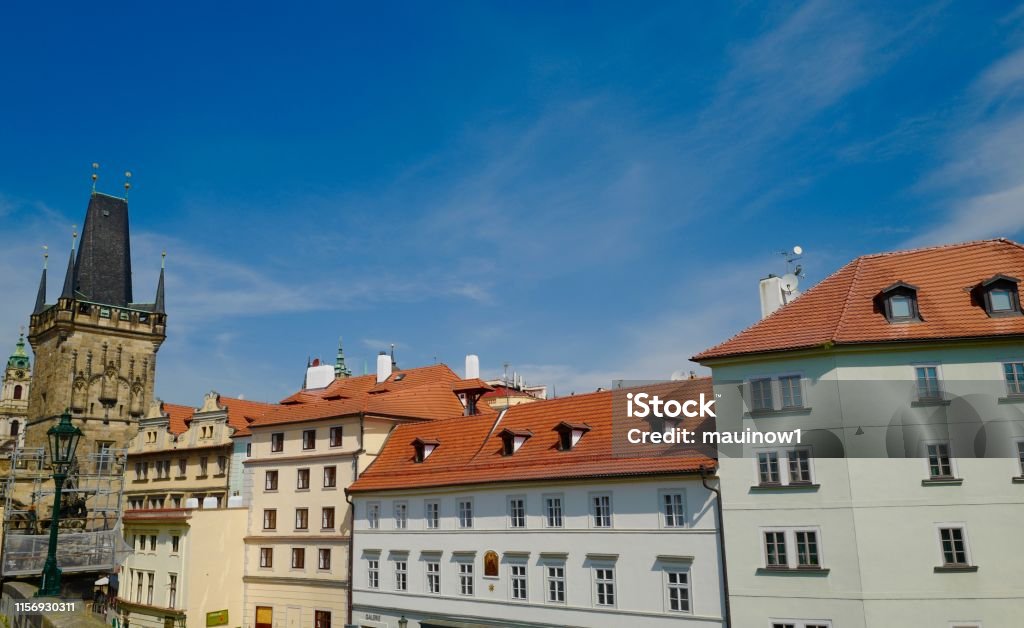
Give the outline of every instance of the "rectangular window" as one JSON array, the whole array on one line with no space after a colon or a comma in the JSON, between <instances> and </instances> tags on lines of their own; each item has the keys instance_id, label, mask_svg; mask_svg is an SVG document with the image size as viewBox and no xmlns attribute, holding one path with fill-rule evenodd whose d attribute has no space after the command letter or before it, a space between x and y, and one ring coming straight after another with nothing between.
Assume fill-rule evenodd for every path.
<instances>
[{"instance_id":1,"label":"rectangular window","mask_svg":"<svg viewBox=\"0 0 1024 628\"><path fill-rule=\"evenodd\" d=\"M510 564L511 584L511 596L513 600L517 600L524 601L528 599L527 576L527 564Z\"/></svg>"},{"instance_id":2,"label":"rectangular window","mask_svg":"<svg viewBox=\"0 0 1024 628\"><path fill-rule=\"evenodd\" d=\"M762 485L772 485L780 483L779 475L778 452L771 451L771 452L758 452L758 463L759 483Z\"/></svg>"},{"instance_id":3,"label":"rectangular window","mask_svg":"<svg viewBox=\"0 0 1024 628\"><path fill-rule=\"evenodd\" d=\"M406 591L408 583L407 562L406 560L394 560L395 586L395 590L400 591Z\"/></svg>"},{"instance_id":4,"label":"rectangular window","mask_svg":"<svg viewBox=\"0 0 1024 628\"><path fill-rule=\"evenodd\" d=\"M431 502L429 501L425 503L425 509L426 529L439 529L440 510L440 506L439 502Z\"/></svg>"},{"instance_id":5,"label":"rectangular window","mask_svg":"<svg viewBox=\"0 0 1024 628\"><path fill-rule=\"evenodd\" d=\"M380 503L369 503L367 506L367 515L368 527L371 529L378 529L380 526Z\"/></svg>"},{"instance_id":6,"label":"rectangular window","mask_svg":"<svg viewBox=\"0 0 1024 628\"><path fill-rule=\"evenodd\" d=\"M509 499L509 525L513 528L526 528L526 518L525 499L516 497Z\"/></svg>"},{"instance_id":7,"label":"rectangular window","mask_svg":"<svg viewBox=\"0 0 1024 628\"><path fill-rule=\"evenodd\" d=\"M265 547L260 549L260 568L271 568L273 565L273 549Z\"/></svg>"},{"instance_id":8,"label":"rectangular window","mask_svg":"<svg viewBox=\"0 0 1024 628\"><path fill-rule=\"evenodd\" d=\"M919 400L935 400L941 398L937 369L937 366L920 366L915 369L916 374L917 390Z\"/></svg>"},{"instance_id":9,"label":"rectangular window","mask_svg":"<svg viewBox=\"0 0 1024 628\"><path fill-rule=\"evenodd\" d=\"M303 450L310 450L315 449L316 437L316 432L315 428L310 430L304 430L302 433L302 446Z\"/></svg>"},{"instance_id":10,"label":"rectangular window","mask_svg":"<svg viewBox=\"0 0 1024 628\"><path fill-rule=\"evenodd\" d=\"M772 382L770 378L751 379L751 395L752 409L756 411L767 411L773 409L772 386Z\"/></svg>"},{"instance_id":11,"label":"rectangular window","mask_svg":"<svg viewBox=\"0 0 1024 628\"><path fill-rule=\"evenodd\" d=\"M473 504L472 500L459 500L458 505L459 528L473 528Z\"/></svg>"},{"instance_id":12,"label":"rectangular window","mask_svg":"<svg viewBox=\"0 0 1024 628\"><path fill-rule=\"evenodd\" d=\"M685 527L684 496L682 493L673 492L662 494L662 508L664 527Z\"/></svg>"},{"instance_id":13,"label":"rectangular window","mask_svg":"<svg viewBox=\"0 0 1024 628\"><path fill-rule=\"evenodd\" d=\"M440 594L441 589L440 572L440 562L437 560L427 560L425 563L426 567L427 585L427 592L433 594Z\"/></svg>"},{"instance_id":14,"label":"rectangular window","mask_svg":"<svg viewBox=\"0 0 1024 628\"><path fill-rule=\"evenodd\" d=\"M156 551L157 541L157 535L150 535L149 539L150 543L150 551L154 552Z\"/></svg>"},{"instance_id":15,"label":"rectangular window","mask_svg":"<svg viewBox=\"0 0 1024 628\"><path fill-rule=\"evenodd\" d=\"M953 477L951 461L948 444L944 443L928 444L927 449L930 475L932 479L945 479Z\"/></svg>"},{"instance_id":16,"label":"rectangular window","mask_svg":"<svg viewBox=\"0 0 1024 628\"><path fill-rule=\"evenodd\" d=\"M789 473L789 480L790 484L807 484L811 483L810 467L810 450L802 449L788 451Z\"/></svg>"},{"instance_id":17,"label":"rectangular window","mask_svg":"<svg viewBox=\"0 0 1024 628\"><path fill-rule=\"evenodd\" d=\"M282 452L284 443L284 433L271 433L271 452Z\"/></svg>"},{"instance_id":18,"label":"rectangular window","mask_svg":"<svg viewBox=\"0 0 1024 628\"><path fill-rule=\"evenodd\" d=\"M395 529L407 529L407 516L408 508L406 502L395 502L393 506L394 510Z\"/></svg>"},{"instance_id":19,"label":"rectangular window","mask_svg":"<svg viewBox=\"0 0 1024 628\"><path fill-rule=\"evenodd\" d=\"M596 495L591 497L592 513L592 523L594 528L610 528L612 524L611 499L611 495Z\"/></svg>"},{"instance_id":20,"label":"rectangular window","mask_svg":"<svg viewBox=\"0 0 1024 628\"><path fill-rule=\"evenodd\" d=\"M1013 396L1024 395L1024 362L1016 362L1014 363L1004 363L1004 370L1008 395Z\"/></svg>"},{"instance_id":21,"label":"rectangular window","mask_svg":"<svg viewBox=\"0 0 1024 628\"><path fill-rule=\"evenodd\" d=\"M169 574L168 595L168 608L175 608L176 604L177 588L177 574Z\"/></svg>"},{"instance_id":22,"label":"rectangular window","mask_svg":"<svg viewBox=\"0 0 1024 628\"><path fill-rule=\"evenodd\" d=\"M785 533L781 531L764 532L766 557L766 565L769 567L784 568L788 567L788 561L786 551Z\"/></svg>"},{"instance_id":23,"label":"rectangular window","mask_svg":"<svg viewBox=\"0 0 1024 628\"><path fill-rule=\"evenodd\" d=\"M180 535L172 535L171 537L172 545L171 549L172 553L178 553L180 545Z\"/></svg>"},{"instance_id":24,"label":"rectangular window","mask_svg":"<svg viewBox=\"0 0 1024 628\"><path fill-rule=\"evenodd\" d=\"M474 595L474 565L470 562L461 562L459 565L459 571L460 593L462 595L470 596Z\"/></svg>"},{"instance_id":25,"label":"rectangular window","mask_svg":"<svg viewBox=\"0 0 1024 628\"><path fill-rule=\"evenodd\" d=\"M263 530L272 530L276 529L276 509L265 509L263 512Z\"/></svg>"},{"instance_id":26,"label":"rectangular window","mask_svg":"<svg viewBox=\"0 0 1024 628\"><path fill-rule=\"evenodd\" d=\"M268 470L265 474L265 490L270 491L276 491L278 488L278 470Z\"/></svg>"},{"instance_id":27,"label":"rectangular window","mask_svg":"<svg viewBox=\"0 0 1024 628\"><path fill-rule=\"evenodd\" d=\"M1017 443L1018 459L1022 478L1024 476L1024 441L1020 441Z\"/></svg>"},{"instance_id":28,"label":"rectangular window","mask_svg":"<svg viewBox=\"0 0 1024 628\"><path fill-rule=\"evenodd\" d=\"M690 612L690 596L688 576L688 571L677 569L670 569L666 571L666 591L668 611L685 613Z\"/></svg>"},{"instance_id":29,"label":"rectangular window","mask_svg":"<svg viewBox=\"0 0 1024 628\"><path fill-rule=\"evenodd\" d=\"M318 550L318 569L323 570L331 570L331 549L327 548L322 548Z\"/></svg>"},{"instance_id":30,"label":"rectangular window","mask_svg":"<svg viewBox=\"0 0 1024 628\"><path fill-rule=\"evenodd\" d=\"M219 456L217 461L218 465L218 475L222 476L226 474L227 469L228 459L226 456Z\"/></svg>"},{"instance_id":31,"label":"rectangular window","mask_svg":"<svg viewBox=\"0 0 1024 628\"><path fill-rule=\"evenodd\" d=\"M314 628L332 628L331 621L331 612L324 610L315 610L314 615Z\"/></svg>"},{"instance_id":32,"label":"rectangular window","mask_svg":"<svg viewBox=\"0 0 1024 628\"><path fill-rule=\"evenodd\" d=\"M334 507L324 507L322 510L322 515L321 528L325 530L333 529L335 526L335 511Z\"/></svg>"},{"instance_id":33,"label":"rectangular window","mask_svg":"<svg viewBox=\"0 0 1024 628\"><path fill-rule=\"evenodd\" d=\"M303 469L297 469L297 481L296 488L299 490L305 490L309 489L310 471L307 467Z\"/></svg>"},{"instance_id":34,"label":"rectangular window","mask_svg":"<svg viewBox=\"0 0 1024 628\"><path fill-rule=\"evenodd\" d=\"M304 569L305 548L292 548L291 553L291 567L294 569Z\"/></svg>"},{"instance_id":35,"label":"rectangular window","mask_svg":"<svg viewBox=\"0 0 1024 628\"><path fill-rule=\"evenodd\" d=\"M336 466L325 466L323 473L323 484L324 488L332 488L336 486L337 478Z\"/></svg>"},{"instance_id":36,"label":"rectangular window","mask_svg":"<svg viewBox=\"0 0 1024 628\"><path fill-rule=\"evenodd\" d=\"M795 533L797 555L799 568L816 568L820 567L819 559L817 535L816 531L800 530Z\"/></svg>"},{"instance_id":37,"label":"rectangular window","mask_svg":"<svg viewBox=\"0 0 1024 628\"><path fill-rule=\"evenodd\" d=\"M796 374L791 376L783 376L779 378L779 383L781 392L782 408L803 408L801 384L801 378Z\"/></svg>"},{"instance_id":38,"label":"rectangular window","mask_svg":"<svg viewBox=\"0 0 1024 628\"><path fill-rule=\"evenodd\" d=\"M252 442L247 442L246 445L246 456L247 458L251 457L252 446Z\"/></svg>"},{"instance_id":39,"label":"rectangular window","mask_svg":"<svg viewBox=\"0 0 1024 628\"><path fill-rule=\"evenodd\" d=\"M545 567L546 579L547 601L553 603L565 603L565 569L564 565L549 565Z\"/></svg>"},{"instance_id":40,"label":"rectangular window","mask_svg":"<svg viewBox=\"0 0 1024 628\"><path fill-rule=\"evenodd\" d=\"M945 527L940 529L940 535L943 558L943 566L950 567L961 567L969 565L964 532L963 528L959 527Z\"/></svg>"},{"instance_id":41,"label":"rectangular window","mask_svg":"<svg viewBox=\"0 0 1024 628\"><path fill-rule=\"evenodd\" d=\"M563 526L562 505L562 498L559 496L547 496L544 498L545 506L545 519L546 527L553 528L560 528Z\"/></svg>"},{"instance_id":42,"label":"rectangular window","mask_svg":"<svg viewBox=\"0 0 1024 628\"><path fill-rule=\"evenodd\" d=\"M137 586L136 593L136 602L141 604L143 597L143 589L144 585L143 580L143 573L136 571L135 573L137 574L136 581Z\"/></svg>"},{"instance_id":43,"label":"rectangular window","mask_svg":"<svg viewBox=\"0 0 1024 628\"><path fill-rule=\"evenodd\" d=\"M598 606L615 606L615 589L614 568L610 567L602 567L594 569L595 585L595 601Z\"/></svg>"},{"instance_id":44,"label":"rectangular window","mask_svg":"<svg viewBox=\"0 0 1024 628\"><path fill-rule=\"evenodd\" d=\"M147 574L147 604L152 605L153 603L155 574L151 572Z\"/></svg>"},{"instance_id":45,"label":"rectangular window","mask_svg":"<svg viewBox=\"0 0 1024 628\"><path fill-rule=\"evenodd\" d=\"M375 589L379 588L379 559L367 559L368 579L368 587Z\"/></svg>"},{"instance_id":46,"label":"rectangular window","mask_svg":"<svg viewBox=\"0 0 1024 628\"><path fill-rule=\"evenodd\" d=\"M208 474L208 461L209 461L208 457L201 457L199 462L200 468L199 477L206 477Z\"/></svg>"},{"instance_id":47,"label":"rectangular window","mask_svg":"<svg viewBox=\"0 0 1024 628\"><path fill-rule=\"evenodd\" d=\"M297 508L295 511L295 530L308 530L308 508Z\"/></svg>"},{"instance_id":48,"label":"rectangular window","mask_svg":"<svg viewBox=\"0 0 1024 628\"><path fill-rule=\"evenodd\" d=\"M334 426L330 428L329 437L330 447L341 447L343 442L343 430L342 426Z\"/></svg>"},{"instance_id":49,"label":"rectangular window","mask_svg":"<svg viewBox=\"0 0 1024 628\"><path fill-rule=\"evenodd\" d=\"M185 477L187 469L187 458L180 458L178 461L178 477Z\"/></svg>"}]
</instances>

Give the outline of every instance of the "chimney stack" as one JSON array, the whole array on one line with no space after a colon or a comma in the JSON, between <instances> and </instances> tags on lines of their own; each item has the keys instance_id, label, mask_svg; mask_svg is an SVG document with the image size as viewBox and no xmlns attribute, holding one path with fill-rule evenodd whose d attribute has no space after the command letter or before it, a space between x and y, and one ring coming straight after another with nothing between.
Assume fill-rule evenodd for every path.
<instances>
[{"instance_id":1,"label":"chimney stack","mask_svg":"<svg viewBox=\"0 0 1024 628\"><path fill-rule=\"evenodd\" d=\"M760 292L761 314L762 319L767 317L782 307L785 303L785 299L783 294L781 278L772 275L761 280L759 287Z\"/></svg>"},{"instance_id":2,"label":"chimney stack","mask_svg":"<svg viewBox=\"0 0 1024 628\"><path fill-rule=\"evenodd\" d=\"M479 358L476 354L468 354L465 359L465 379L472 379L480 377Z\"/></svg>"},{"instance_id":3,"label":"chimney stack","mask_svg":"<svg viewBox=\"0 0 1024 628\"><path fill-rule=\"evenodd\" d=\"M377 359L377 370L376 381L379 383L386 381L390 376L392 372L392 359L387 352L381 351Z\"/></svg>"}]
</instances>

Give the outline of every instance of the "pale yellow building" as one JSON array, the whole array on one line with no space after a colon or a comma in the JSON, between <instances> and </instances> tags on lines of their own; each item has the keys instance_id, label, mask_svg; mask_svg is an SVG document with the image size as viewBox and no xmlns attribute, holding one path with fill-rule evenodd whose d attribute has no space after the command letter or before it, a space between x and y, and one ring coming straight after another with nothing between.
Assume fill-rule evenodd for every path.
<instances>
[{"instance_id":1,"label":"pale yellow building","mask_svg":"<svg viewBox=\"0 0 1024 628\"><path fill-rule=\"evenodd\" d=\"M255 628L340 628L349 621L349 555L351 540L351 513L343 490L373 461L395 424L463 415L489 387L478 380L462 380L444 364L391 373L390 362L375 375L337 379L320 390L302 390L248 426L252 434L251 457L244 463L253 475L248 534L245 538L245 593L243 625ZM482 403L482 411L493 412Z\"/></svg>"}]
</instances>

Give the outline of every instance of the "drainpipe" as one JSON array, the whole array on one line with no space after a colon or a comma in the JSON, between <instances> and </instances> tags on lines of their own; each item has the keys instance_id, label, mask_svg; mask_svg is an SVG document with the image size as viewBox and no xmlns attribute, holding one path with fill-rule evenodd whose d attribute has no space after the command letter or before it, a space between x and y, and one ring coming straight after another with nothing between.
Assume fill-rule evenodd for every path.
<instances>
[{"instance_id":1,"label":"drainpipe","mask_svg":"<svg viewBox=\"0 0 1024 628\"><path fill-rule=\"evenodd\" d=\"M701 479L704 487L716 495L716 517L717 523L720 559L722 567L722 580L724 605L723 610L724 628L728 628L732 625L731 618L731 613L726 554L725 534L723 518L721 493L720 489L710 486L707 482L709 476L706 467L700 466Z\"/></svg>"},{"instance_id":2,"label":"drainpipe","mask_svg":"<svg viewBox=\"0 0 1024 628\"><path fill-rule=\"evenodd\" d=\"M351 522L350 529L350 535L348 557L348 586L346 587L347 605L347 621L346 625L354 625L353 618L353 610L352 606L353 600L354 560L353 556L354 550L354 507L347 486L344 491L346 501L349 505L349 514ZM358 464L357 459L353 458L353 465L355 469Z\"/></svg>"}]
</instances>

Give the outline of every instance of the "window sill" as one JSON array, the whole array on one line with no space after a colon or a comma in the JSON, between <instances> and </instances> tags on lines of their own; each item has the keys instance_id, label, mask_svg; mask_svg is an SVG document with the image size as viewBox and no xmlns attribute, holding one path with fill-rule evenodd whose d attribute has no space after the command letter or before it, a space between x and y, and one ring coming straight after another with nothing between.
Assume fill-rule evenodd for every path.
<instances>
[{"instance_id":1,"label":"window sill","mask_svg":"<svg viewBox=\"0 0 1024 628\"><path fill-rule=\"evenodd\" d=\"M925 407L948 406L951 404L951 400L939 398L933 399L919 399L911 402L911 407Z\"/></svg>"},{"instance_id":2,"label":"window sill","mask_svg":"<svg viewBox=\"0 0 1024 628\"><path fill-rule=\"evenodd\" d=\"M820 484L814 483L791 483L789 484L766 484L754 485L749 488L749 492L815 492L820 488Z\"/></svg>"},{"instance_id":3,"label":"window sill","mask_svg":"<svg viewBox=\"0 0 1024 628\"><path fill-rule=\"evenodd\" d=\"M921 482L922 486L959 486L963 484L963 478L932 478L930 479L923 479Z\"/></svg>"},{"instance_id":4,"label":"window sill","mask_svg":"<svg viewBox=\"0 0 1024 628\"><path fill-rule=\"evenodd\" d=\"M827 568L812 568L802 567L798 568L782 567L761 567L756 570L756 575L769 575L792 576L814 576L818 577L827 576L831 570Z\"/></svg>"},{"instance_id":5,"label":"window sill","mask_svg":"<svg viewBox=\"0 0 1024 628\"><path fill-rule=\"evenodd\" d=\"M1024 484L1024 476L1019 476L1011 478L1012 483L1017 484Z\"/></svg>"},{"instance_id":6,"label":"window sill","mask_svg":"<svg viewBox=\"0 0 1024 628\"><path fill-rule=\"evenodd\" d=\"M308 492L311 490L307 487L297 487L296 490L296 492Z\"/></svg>"},{"instance_id":7,"label":"window sill","mask_svg":"<svg viewBox=\"0 0 1024 628\"><path fill-rule=\"evenodd\" d=\"M754 417L771 416L781 416L799 414L809 414L813 411L811 407L803 406L798 407L789 407L778 409L754 409L749 411L750 416Z\"/></svg>"},{"instance_id":8,"label":"window sill","mask_svg":"<svg viewBox=\"0 0 1024 628\"><path fill-rule=\"evenodd\" d=\"M1024 394L1010 394L1010 395L998 398L997 402L1001 404L1024 403Z\"/></svg>"},{"instance_id":9,"label":"window sill","mask_svg":"<svg viewBox=\"0 0 1024 628\"><path fill-rule=\"evenodd\" d=\"M323 490L337 490L337 487L335 486L325 486L324 485Z\"/></svg>"},{"instance_id":10,"label":"window sill","mask_svg":"<svg viewBox=\"0 0 1024 628\"><path fill-rule=\"evenodd\" d=\"M934 567L934 573L950 573L965 572L970 573L978 571L978 566L974 565L964 565L960 566L938 566Z\"/></svg>"}]
</instances>

